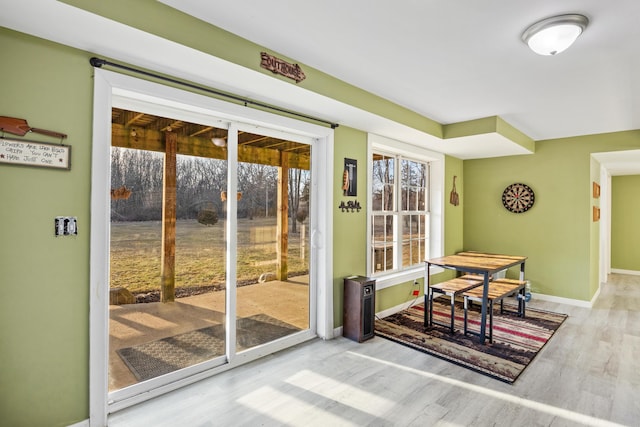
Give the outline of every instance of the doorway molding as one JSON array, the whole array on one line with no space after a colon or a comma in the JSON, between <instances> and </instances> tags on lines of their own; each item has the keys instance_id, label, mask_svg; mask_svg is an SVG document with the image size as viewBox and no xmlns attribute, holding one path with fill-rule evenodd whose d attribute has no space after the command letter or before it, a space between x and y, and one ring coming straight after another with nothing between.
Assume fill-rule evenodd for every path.
<instances>
[{"instance_id":1,"label":"doorway molding","mask_svg":"<svg viewBox=\"0 0 640 427\"><path fill-rule=\"evenodd\" d=\"M333 195L330 183L332 182L334 129L304 122L208 97L101 69L94 69L94 109L92 151L90 266L90 336L89 341L90 385L89 422L91 426L106 426L109 413L179 388L266 355L264 352L254 352L243 357L237 357L225 364L184 378L175 377L175 382L154 385L152 379L150 389L124 401L109 401L108 383L109 325L109 255L111 110L113 105L125 103L134 109L136 103L155 106L158 115L165 111L169 117L180 115L230 123L238 123L298 135L302 138L315 140L312 167L312 203L316 220L311 231L311 243L314 249L311 261L310 289L314 294L315 305L310 306L310 330L307 336L302 335L298 340L305 340L317 335L324 339L333 338L332 221L332 203L326 203ZM285 345L269 347L274 352L289 346Z\"/></svg>"},{"instance_id":2,"label":"doorway molding","mask_svg":"<svg viewBox=\"0 0 640 427\"><path fill-rule=\"evenodd\" d=\"M600 185L601 189L600 208L600 234L599 257L599 285L606 283L611 272L611 204L612 176L636 175L640 175L640 150L625 150L621 151L592 153L592 157L600 164Z\"/></svg>"}]
</instances>

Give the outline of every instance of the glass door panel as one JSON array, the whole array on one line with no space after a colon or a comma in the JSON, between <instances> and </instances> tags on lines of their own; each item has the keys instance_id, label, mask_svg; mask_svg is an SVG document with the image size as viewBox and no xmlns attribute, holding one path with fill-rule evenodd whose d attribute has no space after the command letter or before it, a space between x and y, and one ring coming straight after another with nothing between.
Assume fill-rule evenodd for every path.
<instances>
[{"instance_id":1,"label":"glass door panel","mask_svg":"<svg viewBox=\"0 0 640 427\"><path fill-rule=\"evenodd\" d=\"M310 258L309 235L310 165L311 145L241 131L238 136L237 203L237 244L236 351L240 352L309 328L309 262Z\"/></svg>"},{"instance_id":2,"label":"glass door panel","mask_svg":"<svg viewBox=\"0 0 640 427\"><path fill-rule=\"evenodd\" d=\"M113 108L112 118L109 343L109 392L117 390L214 359L220 364L225 363L226 239L225 232L226 212L222 197L227 187L227 163L225 150L212 143L212 138L225 139L227 130Z\"/></svg>"}]
</instances>

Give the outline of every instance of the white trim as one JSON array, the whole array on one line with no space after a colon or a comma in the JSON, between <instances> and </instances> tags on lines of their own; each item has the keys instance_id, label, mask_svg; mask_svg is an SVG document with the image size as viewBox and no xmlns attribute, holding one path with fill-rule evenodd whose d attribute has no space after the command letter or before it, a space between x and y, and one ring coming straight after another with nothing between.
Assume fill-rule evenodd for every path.
<instances>
[{"instance_id":1,"label":"white trim","mask_svg":"<svg viewBox=\"0 0 640 427\"><path fill-rule=\"evenodd\" d=\"M592 308L592 307L600 292L600 287L594 296L591 301L588 301L572 299L550 295L534 293L532 293L532 299L537 299L545 301L575 306L586 308Z\"/></svg>"},{"instance_id":2,"label":"white trim","mask_svg":"<svg viewBox=\"0 0 640 427\"><path fill-rule=\"evenodd\" d=\"M604 166L600 166L600 184L601 194L599 206L601 215L599 229L600 234L599 239L599 281L602 283L607 281L607 277L611 269L611 181L611 176L608 170Z\"/></svg>"},{"instance_id":3,"label":"white trim","mask_svg":"<svg viewBox=\"0 0 640 427\"><path fill-rule=\"evenodd\" d=\"M376 317L381 319L399 312L407 309L413 306L424 302L424 295L421 294L413 300L402 303L388 309L386 309L376 313Z\"/></svg>"},{"instance_id":4,"label":"white trim","mask_svg":"<svg viewBox=\"0 0 640 427\"><path fill-rule=\"evenodd\" d=\"M367 176L372 177L372 164L370 160L374 151L398 155L411 159L430 162L429 191L430 202L429 225L429 252L428 257L432 258L444 255L444 202L445 192L444 188L445 160L444 154L431 151L410 142L404 142L373 134L368 134L367 159ZM367 178L367 217L366 270L371 277L376 279L376 290L382 289L419 278L424 278L423 266L382 274L373 275L369 248L371 247L371 232L372 180ZM432 270L431 275L442 271Z\"/></svg>"},{"instance_id":5,"label":"white trim","mask_svg":"<svg viewBox=\"0 0 640 427\"><path fill-rule=\"evenodd\" d=\"M89 419L87 419L71 425L66 426L69 427L90 427L90 423Z\"/></svg>"},{"instance_id":6,"label":"white trim","mask_svg":"<svg viewBox=\"0 0 640 427\"><path fill-rule=\"evenodd\" d=\"M107 77L103 72L96 72L94 78L94 110L92 156L90 263L90 342L89 357L90 375L89 394L90 400L89 413L91 427L107 426L108 354L108 328L109 274L109 251L108 243L109 239L110 215L109 185L110 165L105 159L110 159L112 87Z\"/></svg>"},{"instance_id":7,"label":"white trim","mask_svg":"<svg viewBox=\"0 0 640 427\"><path fill-rule=\"evenodd\" d=\"M324 339L330 339L334 337L333 329L334 325L333 284L333 203L326 203L333 199L332 173L334 169L334 133L330 132L322 137L312 146L313 158L311 174L312 186L312 193L311 207L314 213L312 217L310 243L314 249L310 275L310 292L315 292L317 304L310 307L310 316L313 323L310 327L315 327L317 335Z\"/></svg>"},{"instance_id":8,"label":"white trim","mask_svg":"<svg viewBox=\"0 0 640 427\"><path fill-rule=\"evenodd\" d=\"M617 269L611 269L611 273L617 274L632 275L636 275L640 276L640 271L631 270Z\"/></svg>"},{"instance_id":9,"label":"white trim","mask_svg":"<svg viewBox=\"0 0 640 427\"><path fill-rule=\"evenodd\" d=\"M421 265L414 268L414 269L397 272L379 277L376 278L376 291L400 284L410 282L416 279L425 279L425 267ZM436 266L430 266L430 275L438 274L446 270L444 268Z\"/></svg>"},{"instance_id":10,"label":"white trim","mask_svg":"<svg viewBox=\"0 0 640 427\"><path fill-rule=\"evenodd\" d=\"M226 238L226 287L225 310L226 324L235 323L237 303L237 284L235 280L237 276L237 240L232 238ZM238 143L238 126L234 123L229 126L228 134L227 155L227 194L233 195L237 193ZM237 219L237 197L227 197L226 204L227 211L226 230L226 236L237 236L237 221L229 218ZM237 336L235 327L225 327L225 352L228 362L234 362L236 355L236 340Z\"/></svg>"},{"instance_id":11,"label":"white trim","mask_svg":"<svg viewBox=\"0 0 640 427\"><path fill-rule=\"evenodd\" d=\"M90 426L107 426L107 413L116 411L274 352L313 338L318 334L324 338L330 337L333 327L333 286L331 278L332 270L332 211L330 205L321 201L330 199L330 181L333 168L333 129L328 128L257 110L247 108L215 99L100 69L95 69L91 212L90 296ZM110 183L111 111L112 105L134 105L148 109L169 111L185 119L221 127L233 122L239 127L260 127L262 131L281 134L286 131L290 139L314 143L312 167L319 193L315 205L319 207L313 226L314 255L311 267L314 274L310 276L310 317L310 329L235 355L225 365L223 357L156 379L108 393L108 339L109 247L110 207L109 192Z\"/></svg>"}]
</instances>

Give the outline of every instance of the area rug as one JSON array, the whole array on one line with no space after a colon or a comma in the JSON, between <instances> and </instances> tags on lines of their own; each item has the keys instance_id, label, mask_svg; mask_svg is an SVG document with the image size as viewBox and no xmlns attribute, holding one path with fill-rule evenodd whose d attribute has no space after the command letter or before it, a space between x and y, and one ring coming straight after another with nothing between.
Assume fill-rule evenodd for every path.
<instances>
[{"instance_id":1,"label":"area rug","mask_svg":"<svg viewBox=\"0 0 640 427\"><path fill-rule=\"evenodd\" d=\"M499 309L494 310L493 343L480 344L478 336L472 335L465 336L463 332L463 305L456 306L455 333L451 333L448 327L435 325L424 329L424 304L419 304L385 318L376 320L374 334L508 383L513 383L529 364L568 316L566 315L528 308L524 319L511 314L499 314ZM440 323L450 324L450 305L434 300L434 320ZM478 333L480 328L480 316L479 307L476 303L475 309L469 309L468 330ZM505 309L516 310L505 303ZM487 334L489 320L487 315Z\"/></svg>"},{"instance_id":2,"label":"area rug","mask_svg":"<svg viewBox=\"0 0 640 427\"><path fill-rule=\"evenodd\" d=\"M145 343L130 347L116 350L120 357L138 380L142 381L172 372L225 354L225 332L224 325L220 324ZM299 330L295 327L265 314L260 314L238 319L236 332L237 338L237 347L239 351L283 337Z\"/></svg>"}]
</instances>

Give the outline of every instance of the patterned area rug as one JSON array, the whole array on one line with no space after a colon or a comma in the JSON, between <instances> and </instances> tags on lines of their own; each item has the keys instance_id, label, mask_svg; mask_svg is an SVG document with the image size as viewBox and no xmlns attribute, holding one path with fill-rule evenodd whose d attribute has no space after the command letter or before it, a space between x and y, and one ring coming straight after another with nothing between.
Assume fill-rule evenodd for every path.
<instances>
[{"instance_id":1,"label":"patterned area rug","mask_svg":"<svg viewBox=\"0 0 640 427\"><path fill-rule=\"evenodd\" d=\"M513 383L538 353L564 321L567 315L527 308L525 319L509 314L500 315L498 307L494 312L493 343L480 344L478 336L473 335L465 336L463 332L463 305L456 306L455 333L451 334L448 328L436 325L425 329L423 325L424 319L424 305L420 304L380 320L376 320L375 329L377 335L508 383ZM446 324L450 324L450 306L434 300L434 320ZM480 328L480 319L479 304L469 311L468 327L470 331L478 333ZM514 310L517 308L505 305L505 310ZM487 316L487 332L489 320Z\"/></svg>"},{"instance_id":2,"label":"patterned area rug","mask_svg":"<svg viewBox=\"0 0 640 427\"><path fill-rule=\"evenodd\" d=\"M225 332L224 325L215 325L131 347L119 349L117 352L124 362L139 381L143 381L181 369L225 354ZM296 327L264 314L237 319L237 333L238 351L274 340L298 331Z\"/></svg>"}]
</instances>

